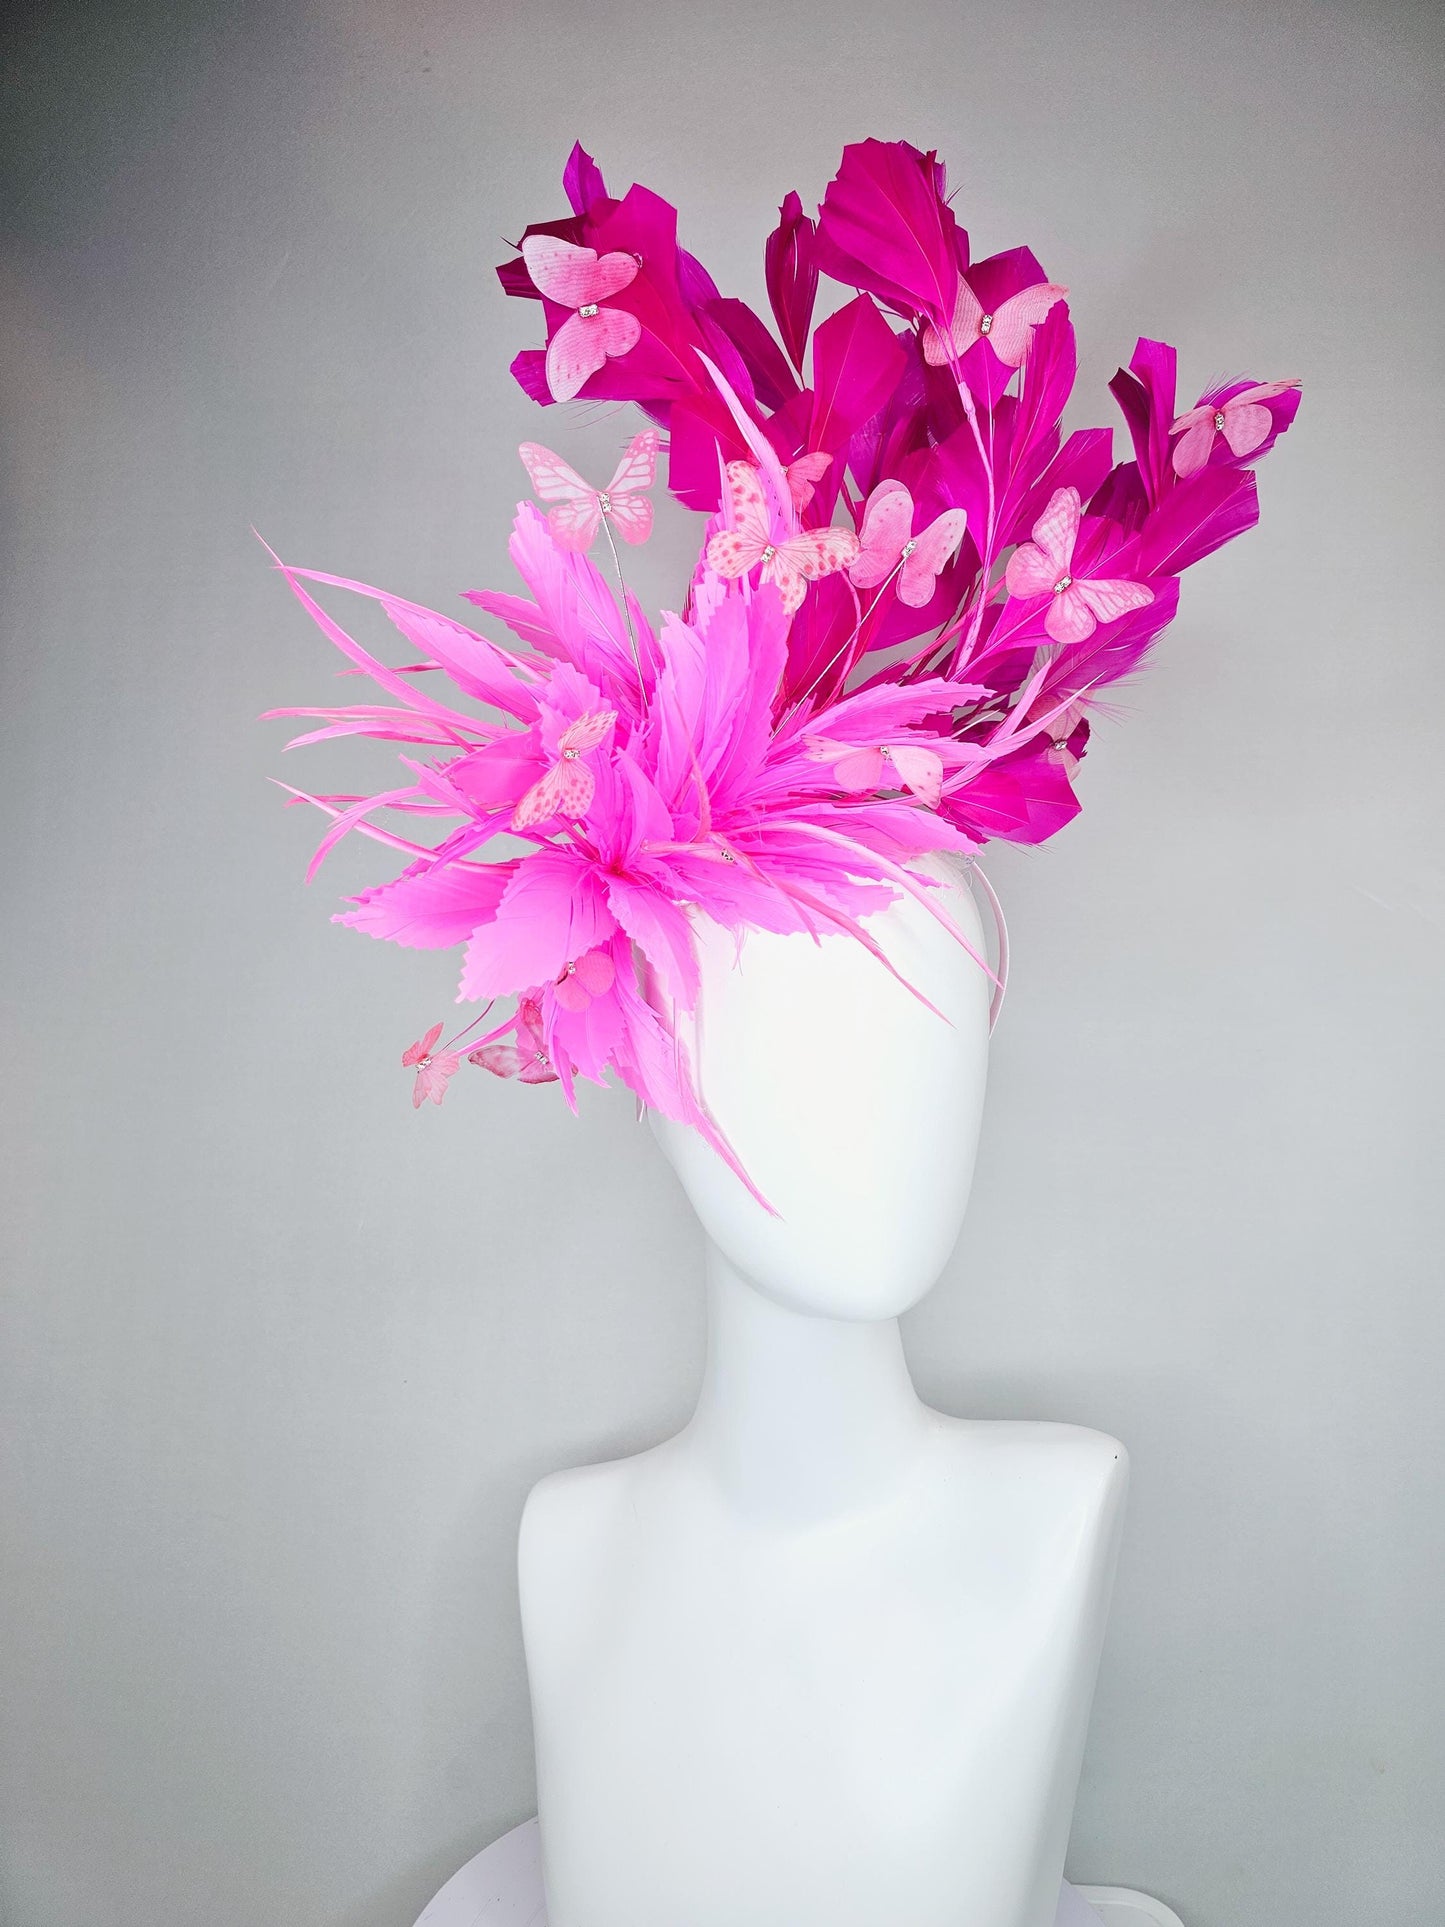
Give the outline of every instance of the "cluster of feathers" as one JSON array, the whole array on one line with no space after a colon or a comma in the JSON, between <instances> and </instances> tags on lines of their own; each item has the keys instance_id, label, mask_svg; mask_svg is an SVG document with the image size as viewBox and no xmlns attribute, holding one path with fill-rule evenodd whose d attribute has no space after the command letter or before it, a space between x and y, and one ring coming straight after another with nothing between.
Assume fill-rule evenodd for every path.
<instances>
[{"instance_id":1,"label":"cluster of feathers","mask_svg":"<svg viewBox=\"0 0 1445 1927\"><path fill-rule=\"evenodd\" d=\"M1060 430L1077 367L1066 292L1023 247L973 262L936 157L902 142L851 145L813 220L790 193L765 247L766 285L777 333L678 246L676 209L640 185L616 199L579 146L563 173L571 216L529 228L499 275L507 294L541 302L547 340L512 365L522 388L543 406L572 399L636 403L648 421L603 489L536 443L520 451L545 512L520 505L509 550L528 595L471 591L493 634L354 581L277 564L319 627L387 698L373 705L271 712L319 720L297 743L358 733L405 745L403 784L368 797L291 793L332 817L312 867L353 830L406 854L402 874L351 899L339 922L408 947L463 949L459 997L484 1014L449 1042L438 1025L406 1052L416 1102L437 1101L464 1060L527 1082L621 1079L645 1105L695 1126L748 1182L700 1095L682 1034L699 991L693 920L813 937L846 932L891 968L868 929L868 917L908 891L946 921L914 859L933 850L972 856L990 839L1039 844L1078 812L1073 785L1098 695L1134 669L1175 614L1180 572L1258 520L1254 464L1295 417L1298 383L1231 380L1177 411L1174 349L1145 339L1110 385L1132 440L1132 458L1115 463L1110 429ZM664 451L672 494L710 520L682 609L656 624L589 559L598 534L635 544L651 532L649 487ZM334 621L306 584L334 584L378 601L415 658L396 668L377 660ZM821 274L854 292L814 325ZM430 694L441 674L457 697Z\"/></svg>"}]
</instances>

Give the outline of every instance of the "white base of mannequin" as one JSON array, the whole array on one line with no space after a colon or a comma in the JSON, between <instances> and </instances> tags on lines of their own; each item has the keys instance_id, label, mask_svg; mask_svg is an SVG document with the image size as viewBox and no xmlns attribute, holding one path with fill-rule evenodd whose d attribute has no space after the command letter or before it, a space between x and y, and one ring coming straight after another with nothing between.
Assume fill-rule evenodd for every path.
<instances>
[{"instance_id":1,"label":"white base of mannequin","mask_svg":"<svg viewBox=\"0 0 1445 1927\"><path fill-rule=\"evenodd\" d=\"M533 1819L512 1830L476 1856L454 1875L423 1911L414 1927L546 1927L537 1821ZM1075 1888L1063 1884L1054 1927L1184 1927L1176 1915L1156 1901L1118 1888Z\"/></svg>"}]
</instances>

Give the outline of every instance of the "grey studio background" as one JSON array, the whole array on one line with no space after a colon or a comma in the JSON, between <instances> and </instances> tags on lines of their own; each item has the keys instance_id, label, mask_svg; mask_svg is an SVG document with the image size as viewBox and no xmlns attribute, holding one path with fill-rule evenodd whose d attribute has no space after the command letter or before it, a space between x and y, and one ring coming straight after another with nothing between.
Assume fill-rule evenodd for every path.
<instances>
[{"instance_id":1,"label":"grey studio background","mask_svg":"<svg viewBox=\"0 0 1445 1927\"><path fill-rule=\"evenodd\" d=\"M1071 1876L1157 1891L1194 1927L1435 1927L1445 1906L1440 1147L1441 337L1441 10L1400 4L873 4L195 5L24 8L7 26L3 122L4 802L4 1559L0 1921L31 1927L404 1927L457 1864L534 1808L512 1556L523 1495L548 1468L639 1448L684 1418L700 1360L699 1233L627 1097L590 1094L574 1123L554 1095L461 1077L443 1111L414 1116L398 1052L450 1003L454 961L370 944L327 923L337 895L385 873L385 853L345 848L309 894L300 881L317 829L264 779L380 787L387 752L351 744L286 759L266 705L342 699L328 649L265 565L251 523L287 556L446 606L463 586L505 585L517 440L537 434L598 472L627 429L601 409L540 418L506 373L537 319L494 284L503 236L561 210L560 163L579 134L619 189L640 178L680 204L683 235L727 289L763 305L761 242L785 189L816 203L846 138L901 135L943 149L979 254L1025 240L1072 290L1084 361L1074 421L1117 421L1103 384L1141 331L1180 342L1187 393L1230 370L1305 378L1301 422L1262 471L1263 527L1191 574L1180 620L1083 774L1084 816L1044 852L995 857L1017 944L974 1202L961 1250L905 1335L924 1395L953 1412L1058 1417L1117 1432L1135 1457L1133 1506L1070 1856ZM675 597L696 526L673 504L635 574L651 600Z\"/></svg>"}]
</instances>

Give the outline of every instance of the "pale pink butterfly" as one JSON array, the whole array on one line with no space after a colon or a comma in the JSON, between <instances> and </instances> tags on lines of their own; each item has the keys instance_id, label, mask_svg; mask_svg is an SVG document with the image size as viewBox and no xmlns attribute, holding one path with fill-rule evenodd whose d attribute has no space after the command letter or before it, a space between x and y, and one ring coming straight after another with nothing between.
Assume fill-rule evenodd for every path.
<instances>
[{"instance_id":1,"label":"pale pink butterfly","mask_svg":"<svg viewBox=\"0 0 1445 1927\"><path fill-rule=\"evenodd\" d=\"M625 542L636 545L646 541L652 530L653 506L643 492L654 484L660 433L650 427L632 438L605 490L596 490L555 453L531 441L520 444L519 453L538 498L552 505L546 513L557 546L574 551L586 551L595 539L605 515Z\"/></svg>"},{"instance_id":2,"label":"pale pink butterfly","mask_svg":"<svg viewBox=\"0 0 1445 1927\"><path fill-rule=\"evenodd\" d=\"M961 358L979 339L987 339L998 358L1009 367L1018 368L1026 358L1034 329L1069 291L1064 285L1043 283L1024 289L1002 301L992 313L987 313L966 280L961 275L948 339L931 322L926 326L923 338L924 359L932 366L942 366Z\"/></svg>"},{"instance_id":3,"label":"pale pink butterfly","mask_svg":"<svg viewBox=\"0 0 1445 1927\"><path fill-rule=\"evenodd\" d=\"M819 451L805 454L786 466L785 475L794 509L800 513L812 500L818 483L831 465L833 456Z\"/></svg>"},{"instance_id":4,"label":"pale pink butterfly","mask_svg":"<svg viewBox=\"0 0 1445 1927\"><path fill-rule=\"evenodd\" d=\"M557 760L521 798L510 821L513 829L524 830L558 813L575 819L585 815L595 793L595 776L582 758L602 743L618 718L615 710L588 712L560 733Z\"/></svg>"},{"instance_id":5,"label":"pale pink butterfly","mask_svg":"<svg viewBox=\"0 0 1445 1927\"><path fill-rule=\"evenodd\" d=\"M554 993L557 1002L565 1009L573 1011L585 1010L593 1000L611 989L616 977L614 961L609 951L603 948L594 948L566 964L555 982Z\"/></svg>"},{"instance_id":6,"label":"pale pink butterfly","mask_svg":"<svg viewBox=\"0 0 1445 1927\"><path fill-rule=\"evenodd\" d=\"M428 1098L438 1106L442 1103L448 1082L460 1066L461 1058L459 1053L435 1050L444 1025L438 1021L423 1037L404 1051L401 1062L404 1067L417 1069L412 1098L413 1108L419 1108Z\"/></svg>"},{"instance_id":7,"label":"pale pink butterfly","mask_svg":"<svg viewBox=\"0 0 1445 1927\"><path fill-rule=\"evenodd\" d=\"M1176 418L1169 434L1181 436L1172 453L1173 468L1182 479L1205 467L1212 451L1216 434L1222 434L1232 454L1241 458L1259 447L1268 437L1274 422L1270 411L1261 404L1300 385L1297 379L1252 386L1217 404L1202 403Z\"/></svg>"},{"instance_id":8,"label":"pale pink butterfly","mask_svg":"<svg viewBox=\"0 0 1445 1927\"><path fill-rule=\"evenodd\" d=\"M914 505L909 489L899 480L884 480L870 493L865 506L858 556L849 567L849 577L858 588L876 587L898 568L897 595L902 602L913 608L925 606L934 594L938 574L962 540L966 526L966 512L960 508L946 509L915 537L912 533Z\"/></svg>"},{"instance_id":9,"label":"pale pink butterfly","mask_svg":"<svg viewBox=\"0 0 1445 1927\"><path fill-rule=\"evenodd\" d=\"M639 272L636 256L619 251L599 256L594 249L577 246L555 236L538 234L525 237L520 246L531 280L546 298L574 310L548 343L545 362L548 386L555 401L571 400L591 375L603 367L607 359L625 355L638 343L642 327L637 318L624 310L601 305L630 284Z\"/></svg>"},{"instance_id":10,"label":"pale pink butterfly","mask_svg":"<svg viewBox=\"0 0 1445 1927\"><path fill-rule=\"evenodd\" d=\"M1048 594L1052 597L1044 619L1047 633L1055 642L1078 642L1091 634L1099 621L1108 621L1154 601L1153 591L1145 584L1125 579L1075 577L1071 564L1082 516L1080 493L1072 486L1057 489L1032 531L1033 540L1016 548L1007 565L1005 579L1009 594L1022 598Z\"/></svg>"},{"instance_id":11,"label":"pale pink butterfly","mask_svg":"<svg viewBox=\"0 0 1445 1927\"><path fill-rule=\"evenodd\" d=\"M516 1078L527 1085L559 1081L544 1044L540 1007L534 998L524 997L518 1004L515 1043L496 1042L484 1045L469 1054L468 1061L504 1078Z\"/></svg>"},{"instance_id":12,"label":"pale pink butterfly","mask_svg":"<svg viewBox=\"0 0 1445 1927\"><path fill-rule=\"evenodd\" d=\"M706 549L707 564L720 576L737 579L758 565L761 582L777 586L785 612L791 615L802 605L808 583L846 568L858 552L857 537L850 531L833 527L809 529L775 540L767 501L756 468L739 460L727 466L728 486L735 528L714 534Z\"/></svg>"},{"instance_id":13,"label":"pale pink butterfly","mask_svg":"<svg viewBox=\"0 0 1445 1927\"><path fill-rule=\"evenodd\" d=\"M892 787L906 788L931 807L938 807L944 770L943 760L937 751L910 741L860 747L816 736L807 740L807 754L812 761L833 763L835 777L842 789L852 794Z\"/></svg>"}]
</instances>

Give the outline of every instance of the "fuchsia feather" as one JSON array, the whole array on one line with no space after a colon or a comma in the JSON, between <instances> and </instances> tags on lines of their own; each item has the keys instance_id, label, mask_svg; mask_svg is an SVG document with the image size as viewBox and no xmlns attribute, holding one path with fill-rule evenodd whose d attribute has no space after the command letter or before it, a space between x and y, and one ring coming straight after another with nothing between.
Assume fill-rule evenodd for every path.
<instances>
[{"instance_id":1,"label":"fuchsia feather","mask_svg":"<svg viewBox=\"0 0 1445 1927\"><path fill-rule=\"evenodd\" d=\"M1175 350L1144 339L1113 383L1135 454L1112 467L1109 430L1060 431L1077 364L1064 290L1024 247L971 264L936 158L900 141L848 147L814 224L790 193L766 248L767 289L783 343L678 245L676 210L642 186L614 199L593 159L575 146L563 177L571 216L533 225L499 275L507 294L541 301L548 339L513 365L533 398L635 401L650 417L603 491L535 443L522 453L551 521L520 505L509 551L528 594L469 590L468 599L511 633L504 643L415 603L345 578L276 565L323 633L386 693L383 703L273 710L318 722L296 744L361 733L403 745L404 782L369 796L293 794L330 818L313 867L352 830L404 853L402 874L354 896L337 921L407 947L461 949L460 1001L516 997L515 1011L470 1046L435 1027L404 1053L417 1104L438 1103L464 1060L528 1084L620 1080L647 1105L693 1126L749 1181L703 1104L672 1013L692 1009L699 989L693 919L707 915L730 929L849 935L892 969L865 919L907 892L963 940L909 864L934 849L972 857L989 838L1040 843L1078 813L1074 786L1098 693L1134 670L1175 613L1179 572L1258 519L1253 466L1295 417L1298 383L1237 380L1177 414ZM673 493L713 515L682 611L654 626L584 553L604 526L640 543L652 528L645 488L665 444ZM352 591L378 605L409 647L406 667L390 666L342 629L306 583ZM854 291L813 327L820 268ZM425 843L372 820L397 811ZM451 680L455 702L426 693L435 675Z\"/></svg>"}]
</instances>

